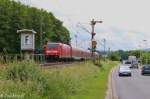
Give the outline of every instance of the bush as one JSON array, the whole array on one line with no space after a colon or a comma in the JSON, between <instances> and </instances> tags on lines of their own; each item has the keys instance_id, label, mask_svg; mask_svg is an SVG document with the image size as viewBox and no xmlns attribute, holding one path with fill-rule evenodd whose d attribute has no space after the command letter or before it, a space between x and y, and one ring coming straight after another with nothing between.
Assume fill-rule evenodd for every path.
<instances>
[{"instance_id":1,"label":"bush","mask_svg":"<svg viewBox=\"0 0 150 99\"><path fill-rule=\"evenodd\" d=\"M9 65L6 69L6 74L5 74L7 79L10 80L17 80L24 81L37 79L40 74L39 75L40 71L39 66L32 62L24 61L22 62L16 62L9 64Z\"/></svg>"},{"instance_id":2,"label":"bush","mask_svg":"<svg viewBox=\"0 0 150 99\"><path fill-rule=\"evenodd\" d=\"M109 58L110 60L115 61L119 61L120 57L116 54L114 53L110 55Z\"/></svg>"},{"instance_id":3,"label":"bush","mask_svg":"<svg viewBox=\"0 0 150 99\"><path fill-rule=\"evenodd\" d=\"M65 76L58 71L52 72L42 70L38 65L31 61L24 61L20 62L16 62L9 64L9 66L4 69L3 76L4 79L1 78L2 82L0 82L0 93L4 93L9 94L13 93L14 94L22 94L24 95L24 99L68 99L68 96L74 94L78 89L78 85L80 85L76 82L79 81L75 79L70 76Z\"/></svg>"}]
</instances>

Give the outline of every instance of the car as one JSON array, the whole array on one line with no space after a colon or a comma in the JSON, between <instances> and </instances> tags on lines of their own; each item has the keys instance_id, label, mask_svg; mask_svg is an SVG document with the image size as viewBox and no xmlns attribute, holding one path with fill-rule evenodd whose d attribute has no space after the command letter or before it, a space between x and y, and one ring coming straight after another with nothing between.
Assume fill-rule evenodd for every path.
<instances>
[{"instance_id":1,"label":"car","mask_svg":"<svg viewBox=\"0 0 150 99\"><path fill-rule=\"evenodd\" d=\"M138 61L133 61L130 68L138 69L138 63L139 65Z\"/></svg>"},{"instance_id":2,"label":"car","mask_svg":"<svg viewBox=\"0 0 150 99\"><path fill-rule=\"evenodd\" d=\"M130 68L132 63L129 61L125 61L124 64L129 66Z\"/></svg>"},{"instance_id":3,"label":"car","mask_svg":"<svg viewBox=\"0 0 150 99\"><path fill-rule=\"evenodd\" d=\"M118 71L119 76L132 76L130 67L125 65L121 65L119 69L119 73Z\"/></svg>"},{"instance_id":4,"label":"car","mask_svg":"<svg viewBox=\"0 0 150 99\"><path fill-rule=\"evenodd\" d=\"M138 61L127 61L123 64L129 65L128 66L133 69L138 69Z\"/></svg>"},{"instance_id":5,"label":"car","mask_svg":"<svg viewBox=\"0 0 150 99\"><path fill-rule=\"evenodd\" d=\"M142 67L141 74L143 75L147 74L148 75L149 74L150 76L150 65L145 65Z\"/></svg>"}]
</instances>

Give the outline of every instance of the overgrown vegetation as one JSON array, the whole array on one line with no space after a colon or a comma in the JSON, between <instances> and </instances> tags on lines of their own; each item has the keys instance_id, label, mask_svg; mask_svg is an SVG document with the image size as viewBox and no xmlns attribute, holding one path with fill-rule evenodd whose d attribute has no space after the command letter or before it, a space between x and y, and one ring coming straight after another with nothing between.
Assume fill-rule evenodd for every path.
<instances>
[{"instance_id":1,"label":"overgrown vegetation","mask_svg":"<svg viewBox=\"0 0 150 99\"><path fill-rule=\"evenodd\" d=\"M141 55L141 63L144 64L150 64L150 52L142 52Z\"/></svg>"},{"instance_id":2,"label":"overgrown vegetation","mask_svg":"<svg viewBox=\"0 0 150 99\"><path fill-rule=\"evenodd\" d=\"M101 63L102 67L100 68L96 66L95 68L94 64L93 67L92 65L91 63L89 67L87 66L84 67L88 67L91 71L93 70L93 73L92 71L90 75L91 76L86 77L88 76L83 77L85 78L81 80L80 83L82 83L82 86L80 87L81 91L76 94L73 95L69 98L72 99L104 99L106 94L108 81L108 76L110 72L111 69L118 64L118 62L114 62L106 60L107 61L101 61ZM90 66L92 66L91 68Z\"/></svg>"},{"instance_id":3,"label":"overgrown vegetation","mask_svg":"<svg viewBox=\"0 0 150 99\"><path fill-rule=\"evenodd\" d=\"M37 32L36 37L36 49L41 49L40 43L40 34L42 31L42 40L41 42L43 43L46 41L50 41L67 43L68 44L70 40L70 38L69 31L63 26L63 22L62 22L56 18L55 17L51 12L48 12L42 9L39 9L34 7L30 7L14 1L15 0L0 0L0 53L19 53L20 51L20 41L19 34L15 33L20 29L32 29L36 31Z\"/></svg>"},{"instance_id":4,"label":"overgrown vegetation","mask_svg":"<svg viewBox=\"0 0 150 99\"><path fill-rule=\"evenodd\" d=\"M0 92L1 94L10 95L22 95L21 99L104 99L106 88L107 90L107 77L109 72L112 67L116 65L116 62L112 62L108 61L106 62L102 62L102 67L101 68L93 64L92 62L78 63L65 68L59 69L44 69L39 66L33 62L31 61L25 61L21 62L17 62L11 63L7 66L1 66L0 69Z\"/></svg>"},{"instance_id":5,"label":"overgrown vegetation","mask_svg":"<svg viewBox=\"0 0 150 99\"><path fill-rule=\"evenodd\" d=\"M33 62L29 62L25 61L24 62L20 62L9 64L10 65L3 69L1 69L0 82L0 93L4 93L6 95L13 95L11 94L19 95L23 95L22 99L67 99L68 95L71 94L76 91L76 83L73 78L66 76L68 77L61 75L60 71L51 72L42 70L40 67Z\"/></svg>"}]
</instances>

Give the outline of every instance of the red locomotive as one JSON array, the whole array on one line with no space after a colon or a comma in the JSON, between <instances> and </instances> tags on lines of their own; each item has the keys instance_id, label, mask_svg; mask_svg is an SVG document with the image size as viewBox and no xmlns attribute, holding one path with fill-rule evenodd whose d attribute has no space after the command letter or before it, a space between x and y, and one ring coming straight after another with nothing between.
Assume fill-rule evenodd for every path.
<instances>
[{"instance_id":1,"label":"red locomotive","mask_svg":"<svg viewBox=\"0 0 150 99\"><path fill-rule=\"evenodd\" d=\"M79 60L83 60L90 59L91 57L91 52L87 50L76 48L69 45L68 45L61 43L47 43L44 48L44 53L47 59L56 60L56 59L63 60L74 60L72 59ZM99 57L98 53L95 52L93 55L96 59L97 58Z\"/></svg>"}]
</instances>

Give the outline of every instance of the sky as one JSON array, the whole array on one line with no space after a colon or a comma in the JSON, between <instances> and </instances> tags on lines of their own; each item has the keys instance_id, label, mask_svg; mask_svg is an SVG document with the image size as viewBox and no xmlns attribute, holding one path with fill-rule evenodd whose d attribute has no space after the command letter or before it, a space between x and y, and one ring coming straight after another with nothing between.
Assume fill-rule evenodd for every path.
<instances>
[{"instance_id":1,"label":"sky","mask_svg":"<svg viewBox=\"0 0 150 99\"><path fill-rule=\"evenodd\" d=\"M91 30L90 21L93 19L97 21L103 21L103 23L97 23L95 27L95 30L96 34L95 38L98 44L97 45L97 49L99 50L103 50L103 46L102 46L104 37L106 40L106 45L107 49L109 48L112 50L120 50L118 49L127 50L133 50L138 49L149 48L150 44L149 45L150 39L150 16L149 12L150 6L149 7L150 1L148 0L17 0L15 1L20 1L34 7L42 8L48 11L48 12L52 12L57 18L64 22L64 26L66 26L70 32L71 38L72 38L71 42L73 46L76 46L84 48L88 48L90 44L90 41L89 43L91 37L90 33L86 32L84 28L91 32ZM77 35L77 43L76 45L76 40L75 35Z\"/></svg>"}]
</instances>

